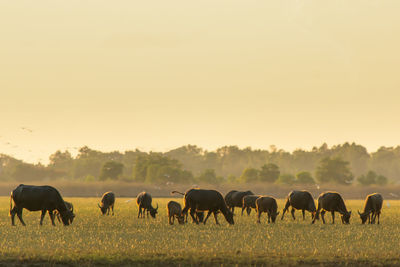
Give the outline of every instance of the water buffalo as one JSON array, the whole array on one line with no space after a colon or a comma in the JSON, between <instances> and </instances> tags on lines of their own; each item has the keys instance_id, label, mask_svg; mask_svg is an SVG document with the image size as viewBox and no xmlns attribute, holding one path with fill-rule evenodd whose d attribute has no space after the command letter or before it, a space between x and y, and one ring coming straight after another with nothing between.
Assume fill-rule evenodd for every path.
<instances>
[{"instance_id":1,"label":"water buffalo","mask_svg":"<svg viewBox=\"0 0 400 267\"><path fill-rule=\"evenodd\" d=\"M380 194L376 193L375 193L368 195L365 201L363 213L358 212L362 221L362 224L364 224L368 218L368 223L370 223L374 224L376 216L378 217L378 222L377 222L379 225L379 220L382 206L383 202L383 198Z\"/></svg>"},{"instance_id":2,"label":"water buffalo","mask_svg":"<svg viewBox=\"0 0 400 267\"><path fill-rule=\"evenodd\" d=\"M305 220L305 210L311 212L312 219L314 218L316 211L314 200L311 194L307 191L292 191L288 195L281 219L282 221L283 219L286 211L288 211L289 207L292 206L291 213L294 220L296 220L295 219L294 212L295 214L295 209L302 210L303 220Z\"/></svg>"},{"instance_id":3,"label":"water buffalo","mask_svg":"<svg viewBox=\"0 0 400 267\"><path fill-rule=\"evenodd\" d=\"M257 222L260 223L260 219L261 215L262 212L266 212L268 216L268 223L273 222L271 223L275 223L276 218L279 214L279 212L277 212L278 208L276 200L272 197L266 196L262 196L256 199L256 210L258 215L258 219Z\"/></svg>"},{"instance_id":4,"label":"water buffalo","mask_svg":"<svg viewBox=\"0 0 400 267\"><path fill-rule=\"evenodd\" d=\"M142 192L138 194L136 201L139 209L138 214L138 218L142 217L143 219L145 216L145 211L147 211L147 218L149 215L150 212L151 217L155 218L157 213L158 213L158 205L157 203L157 208L153 208L152 205L152 198L150 194L145 192ZM143 212L142 214L142 210L143 208Z\"/></svg>"},{"instance_id":5,"label":"water buffalo","mask_svg":"<svg viewBox=\"0 0 400 267\"><path fill-rule=\"evenodd\" d=\"M67 209L72 213L73 213L73 204L69 202L65 201L64 202L65 204ZM61 223L61 218L59 213L56 209L53 214L54 214L54 217L55 215L60 223ZM73 216L70 220L70 224L72 224L73 218L74 218Z\"/></svg>"},{"instance_id":6,"label":"water buffalo","mask_svg":"<svg viewBox=\"0 0 400 267\"><path fill-rule=\"evenodd\" d=\"M254 193L250 191L238 191L234 190L227 193L224 199L225 199L226 204L233 214L234 212L234 208L237 207L242 207L243 203L243 197L249 195L254 195ZM242 214L243 216L243 211Z\"/></svg>"},{"instance_id":7,"label":"water buffalo","mask_svg":"<svg viewBox=\"0 0 400 267\"><path fill-rule=\"evenodd\" d=\"M193 220L198 224L199 222L195 215L195 211L209 211L203 223L205 224L211 213L213 213L217 225L219 223L217 219L217 215L219 211L223 214L226 220L230 224L234 225L233 214L228 208L220 192L215 190L195 189L191 189L184 194L184 200L185 206L181 213L186 214L190 209L190 214Z\"/></svg>"},{"instance_id":8,"label":"water buffalo","mask_svg":"<svg viewBox=\"0 0 400 267\"><path fill-rule=\"evenodd\" d=\"M261 196L257 195L246 195L248 196L244 196L242 202L242 216L245 209L247 213L249 216L251 212L251 208L256 209L256 200Z\"/></svg>"},{"instance_id":9,"label":"water buffalo","mask_svg":"<svg viewBox=\"0 0 400 267\"><path fill-rule=\"evenodd\" d=\"M62 221L64 225L69 225L72 221L75 216L70 210L68 210L63 199L58 191L54 187L48 186L41 186L25 185L21 184L11 192L10 201L10 212L11 220L13 227L15 224L14 220L16 213L22 225L26 225L22 218L22 212L23 208L24 208L30 211L41 211L40 225L42 225L44 216L48 210L49 216L51 220L53 226L55 225L54 220L54 216L53 211L56 210L59 212ZM14 202L14 207L12 207L12 202Z\"/></svg>"},{"instance_id":10,"label":"water buffalo","mask_svg":"<svg viewBox=\"0 0 400 267\"><path fill-rule=\"evenodd\" d=\"M335 192L325 192L321 194L320 195L318 199L318 206L316 214L313 220L312 219L312 224L314 223L316 219L319 219L319 213L321 213L322 220L325 225L325 222L324 215L326 211L330 211L332 215L332 224L334 224L335 215L335 211L339 212L341 215L341 219L343 224L348 224L350 223L351 211L347 211L347 209L343 200L339 193Z\"/></svg>"},{"instance_id":11,"label":"water buffalo","mask_svg":"<svg viewBox=\"0 0 400 267\"><path fill-rule=\"evenodd\" d=\"M108 216L111 208L112 212L112 215L114 215L114 210L113 210L115 202L115 194L112 192L107 192L105 193L104 193L101 200L101 204L98 204L98 208L99 207L102 214L103 215L105 215L107 213Z\"/></svg>"},{"instance_id":12,"label":"water buffalo","mask_svg":"<svg viewBox=\"0 0 400 267\"><path fill-rule=\"evenodd\" d=\"M194 215L198 222L200 222L200 223L204 221L204 212L202 211L195 211L195 215ZM178 191L172 191L171 194L177 193L183 195L183 196L192 190L195 190L193 189L189 189L185 194ZM190 212L186 211L185 213L181 213L183 214L185 218L185 222L187 223L188 213ZM193 222L197 222L196 221L192 219Z\"/></svg>"},{"instance_id":13,"label":"water buffalo","mask_svg":"<svg viewBox=\"0 0 400 267\"><path fill-rule=\"evenodd\" d=\"M167 205L167 211L169 220L169 224L173 225L174 223L175 218L177 218L179 224L184 224L185 222L184 216L182 214L182 209L180 204L174 201L169 201Z\"/></svg>"}]
</instances>

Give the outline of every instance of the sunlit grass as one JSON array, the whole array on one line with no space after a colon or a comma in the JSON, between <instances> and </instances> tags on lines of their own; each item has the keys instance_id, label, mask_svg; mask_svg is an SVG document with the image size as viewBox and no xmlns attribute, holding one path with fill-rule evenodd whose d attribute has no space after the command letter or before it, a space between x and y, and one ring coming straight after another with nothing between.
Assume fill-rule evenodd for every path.
<instances>
[{"instance_id":1,"label":"sunlit grass","mask_svg":"<svg viewBox=\"0 0 400 267\"><path fill-rule=\"evenodd\" d=\"M23 227L16 218L17 227L12 227L8 215L10 198L2 197L0 201L0 235L0 252L3 261L28 260L30 261L87 264L100 262L109 264L127 262L162 264L163 262L187 264L204 263L238 263L247 264L258 263L273 264L286 263L291 264L312 262L369 263L384 264L399 263L400 248L399 244L400 236L400 201L390 201L390 207L384 206L381 218L381 225L361 225L356 209L362 209L363 201L356 200L346 201L349 209L354 210L350 225L342 225L337 214L336 224L332 226L330 214L326 214L327 224L323 225L321 220L311 225L310 213L306 213L306 221L302 220L301 212L296 212L296 221L293 221L290 214L285 215L285 219L281 221L279 216L276 224L266 224L266 214L263 215L261 224L257 224L255 214L240 216L240 210L236 208L235 225L229 227L222 215L218 215L221 226L216 225L212 215L206 225L197 225L190 223L186 225L169 225L165 206L169 199L155 199L152 203L159 203L159 213L156 219L137 219L137 207L134 201L126 202L127 199L117 199L115 207L115 216L102 216L97 206L98 199L90 198L65 198L74 204L76 215L73 225L65 227L58 223L56 227L51 226L50 219L46 216L43 227L39 226L40 212L29 212L24 210L23 216L28 226ZM279 200L278 205L282 211L284 200Z\"/></svg>"}]
</instances>

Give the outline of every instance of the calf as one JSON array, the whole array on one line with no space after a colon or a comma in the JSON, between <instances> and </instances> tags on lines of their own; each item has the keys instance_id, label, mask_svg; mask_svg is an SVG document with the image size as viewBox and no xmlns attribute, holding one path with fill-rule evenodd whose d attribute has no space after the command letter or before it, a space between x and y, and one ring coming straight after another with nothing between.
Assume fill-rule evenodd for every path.
<instances>
[{"instance_id":1,"label":"calf","mask_svg":"<svg viewBox=\"0 0 400 267\"><path fill-rule=\"evenodd\" d=\"M180 204L174 201L169 201L167 205L167 209L169 221L170 226L171 225L175 224L174 223L175 218L177 218L179 224L185 224L184 217L182 214L182 209Z\"/></svg>"},{"instance_id":2,"label":"calf","mask_svg":"<svg viewBox=\"0 0 400 267\"><path fill-rule=\"evenodd\" d=\"M377 222L379 225L379 220L383 202L383 198L380 194L376 193L375 193L368 195L365 201L363 213L357 212L360 216L363 225L365 223L368 218L368 223L370 223L374 224L375 222L375 218L378 217L378 222Z\"/></svg>"},{"instance_id":3,"label":"calf","mask_svg":"<svg viewBox=\"0 0 400 267\"><path fill-rule=\"evenodd\" d=\"M65 201L64 202L66 207L73 215L73 204L69 202ZM60 213L59 213L57 209L56 211L55 209L53 217L55 215L60 223L61 223ZM72 224L72 222L74 218L75 217L71 217L70 220L70 224Z\"/></svg>"},{"instance_id":4,"label":"calf","mask_svg":"<svg viewBox=\"0 0 400 267\"><path fill-rule=\"evenodd\" d=\"M268 216L268 223L273 222L271 223L275 223L276 218L279 213L277 210L278 208L276 200L272 197L267 196L263 196L256 199L256 210L258 215L258 219L257 222L260 223L260 219L261 215L262 212L266 212Z\"/></svg>"},{"instance_id":5,"label":"calf","mask_svg":"<svg viewBox=\"0 0 400 267\"><path fill-rule=\"evenodd\" d=\"M246 195L248 196L244 196L242 202L242 216L245 209L247 213L249 215L250 215L252 207L254 209L256 209L256 200L261 196L257 195Z\"/></svg>"},{"instance_id":6,"label":"calf","mask_svg":"<svg viewBox=\"0 0 400 267\"><path fill-rule=\"evenodd\" d=\"M98 204L98 208L99 207L102 214L104 215L107 213L108 216L111 208L112 211L112 215L114 215L114 209L113 211L115 200L115 194L112 192L107 192L105 193L104 193L101 200L101 204Z\"/></svg>"},{"instance_id":7,"label":"calf","mask_svg":"<svg viewBox=\"0 0 400 267\"><path fill-rule=\"evenodd\" d=\"M335 211L339 212L341 215L341 219L343 224L349 224L350 222L351 211L347 211L347 209L343 200L340 194L336 192L326 192L321 194L320 195L318 199L318 206L316 214L313 219L312 224L314 224L315 220L320 218L319 217L319 213L321 213L321 217L324 224L325 224L325 222L324 215L326 211L330 211L332 215L332 224L334 224L335 215Z\"/></svg>"},{"instance_id":8,"label":"calf","mask_svg":"<svg viewBox=\"0 0 400 267\"><path fill-rule=\"evenodd\" d=\"M295 215L294 217L295 209L297 209L302 210L303 220L305 220L305 210L311 212L312 219L314 218L316 211L314 200L311 194L307 191L292 191L288 195L281 219L282 220L283 220L285 212L289 209L290 206L292 206L291 213L294 220L295 220Z\"/></svg>"}]
</instances>

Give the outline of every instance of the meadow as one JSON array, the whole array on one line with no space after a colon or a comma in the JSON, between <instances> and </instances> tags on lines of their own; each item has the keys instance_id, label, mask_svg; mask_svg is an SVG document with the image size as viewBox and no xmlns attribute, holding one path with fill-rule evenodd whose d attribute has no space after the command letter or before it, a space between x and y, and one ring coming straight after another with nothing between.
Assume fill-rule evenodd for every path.
<instances>
[{"instance_id":1,"label":"meadow","mask_svg":"<svg viewBox=\"0 0 400 267\"><path fill-rule=\"evenodd\" d=\"M327 214L327 224L323 225L321 220L311 226L311 215L307 212L305 222L301 217L301 212L297 210L295 222L289 214L285 214L285 219L281 222L280 217L284 203L283 198L278 201L280 215L275 224L266 224L266 213L262 217L262 223L257 225L255 211L250 216L241 216L238 208L235 209L235 225L229 226L221 214L219 216L220 226L216 225L212 215L205 226L191 223L183 225L169 225L166 210L166 203L171 199L165 198L155 198L152 203L159 203L159 213L156 219L138 219L136 202L130 198L117 198L115 206L115 216L102 216L97 206L99 198L64 198L74 204L76 217L72 225L65 227L58 223L56 227L51 226L50 219L46 215L43 227L39 226L40 212L29 212L24 209L23 216L27 226L23 227L16 217L16 227L11 226L9 212L9 197L0 197L0 265L25 264L66 265L156 265L259 265L321 265L332 266L340 264L359 265L400 265L400 225L400 200L389 200L384 203L380 225L362 225L357 213L357 209L362 210L363 200L345 200L347 207L353 211L350 225L342 225L337 213L335 226L331 224L331 215Z\"/></svg>"}]
</instances>

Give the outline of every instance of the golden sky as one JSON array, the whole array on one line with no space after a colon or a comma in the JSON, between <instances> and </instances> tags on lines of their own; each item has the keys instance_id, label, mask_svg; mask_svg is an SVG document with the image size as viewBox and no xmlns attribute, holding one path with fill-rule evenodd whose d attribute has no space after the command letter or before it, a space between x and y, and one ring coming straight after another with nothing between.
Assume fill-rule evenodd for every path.
<instances>
[{"instance_id":1,"label":"golden sky","mask_svg":"<svg viewBox=\"0 0 400 267\"><path fill-rule=\"evenodd\" d=\"M48 156L58 149L75 151L74 147L87 146L104 151L134 149L164 151L186 144L194 144L211 150L224 145L236 145L240 147L267 148L272 144L289 151L299 148L309 149L325 142L332 145L348 141L362 144L372 151L383 145L394 146L400 144L400 74L400 1L358 1L218 0L186 1L166 0L143 1L68 0L34 1L0 1L0 152L31 162L47 162Z\"/></svg>"}]
</instances>

